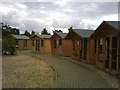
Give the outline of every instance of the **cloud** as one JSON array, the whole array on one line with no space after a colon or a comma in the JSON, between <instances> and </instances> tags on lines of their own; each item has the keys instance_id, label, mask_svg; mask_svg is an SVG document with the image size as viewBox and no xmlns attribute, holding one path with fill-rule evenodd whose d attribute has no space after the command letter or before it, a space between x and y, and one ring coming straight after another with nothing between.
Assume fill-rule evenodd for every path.
<instances>
[{"instance_id":1,"label":"cloud","mask_svg":"<svg viewBox=\"0 0 120 90\"><path fill-rule=\"evenodd\" d=\"M52 32L52 29L57 28L67 28L71 26L72 26L75 28L79 28L94 29L104 20L116 20L118 19L117 14L118 16L118 3L116 2L65 2L62 0L61 2L58 0L59 1L51 2L33 2L9 3L0 3L0 19L3 19L3 21L10 25L14 27L19 27L19 28L23 33L25 30L32 31L30 30L34 30L37 32L41 32L45 27L50 31L48 32Z\"/></svg>"}]
</instances>

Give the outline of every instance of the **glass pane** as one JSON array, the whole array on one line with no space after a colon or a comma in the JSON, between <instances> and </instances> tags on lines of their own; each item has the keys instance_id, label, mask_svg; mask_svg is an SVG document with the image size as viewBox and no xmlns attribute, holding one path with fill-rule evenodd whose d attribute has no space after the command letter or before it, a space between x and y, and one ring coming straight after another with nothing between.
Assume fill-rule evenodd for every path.
<instances>
[{"instance_id":1,"label":"glass pane","mask_svg":"<svg viewBox=\"0 0 120 90\"><path fill-rule=\"evenodd\" d=\"M80 59L82 59L82 50L80 50Z\"/></svg>"},{"instance_id":2,"label":"glass pane","mask_svg":"<svg viewBox=\"0 0 120 90\"><path fill-rule=\"evenodd\" d=\"M112 48L117 48L117 37L112 37Z\"/></svg>"},{"instance_id":3,"label":"glass pane","mask_svg":"<svg viewBox=\"0 0 120 90\"><path fill-rule=\"evenodd\" d=\"M112 60L117 60L117 49L112 49Z\"/></svg>"},{"instance_id":4,"label":"glass pane","mask_svg":"<svg viewBox=\"0 0 120 90\"><path fill-rule=\"evenodd\" d=\"M105 67L108 68L109 68L109 60L105 60Z\"/></svg>"},{"instance_id":5,"label":"glass pane","mask_svg":"<svg viewBox=\"0 0 120 90\"><path fill-rule=\"evenodd\" d=\"M112 61L112 69L116 70L117 68L117 63L114 61Z\"/></svg>"}]
</instances>

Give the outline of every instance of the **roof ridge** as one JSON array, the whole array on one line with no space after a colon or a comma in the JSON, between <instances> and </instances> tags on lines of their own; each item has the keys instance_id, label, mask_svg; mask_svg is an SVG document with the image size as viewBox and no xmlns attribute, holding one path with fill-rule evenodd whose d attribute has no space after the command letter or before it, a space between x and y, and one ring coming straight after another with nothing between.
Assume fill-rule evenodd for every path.
<instances>
[{"instance_id":1,"label":"roof ridge","mask_svg":"<svg viewBox=\"0 0 120 90\"><path fill-rule=\"evenodd\" d=\"M86 30L90 31L91 30L92 31L94 29L72 29L75 30Z\"/></svg>"}]
</instances>

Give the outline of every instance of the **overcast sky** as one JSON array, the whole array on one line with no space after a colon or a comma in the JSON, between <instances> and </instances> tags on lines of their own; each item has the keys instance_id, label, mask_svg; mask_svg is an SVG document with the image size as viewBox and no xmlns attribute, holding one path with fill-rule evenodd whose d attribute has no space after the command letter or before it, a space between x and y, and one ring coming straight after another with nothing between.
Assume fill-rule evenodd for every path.
<instances>
[{"instance_id":1,"label":"overcast sky","mask_svg":"<svg viewBox=\"0 0 120 90\"><path fill-rule=\"evenodd\" d=\"M103 20L106 21L117 21L118 19L118 3L116 2L65 2L58 1L54 2L26 2L14 3L8 2L4 3L0 3L0 20L14 27L16 27L20 29L21 33L22 33L26 30L30 31L31 32L33 30L37 32L40 32L44 29L42 28L47 28L50 33L55 29L61 29L64 31L62 32L67 32L67 27L68 29L71 25L73 28L80 29L93 29L95 30L100 24Z\"/></svg>"}]
</instances>

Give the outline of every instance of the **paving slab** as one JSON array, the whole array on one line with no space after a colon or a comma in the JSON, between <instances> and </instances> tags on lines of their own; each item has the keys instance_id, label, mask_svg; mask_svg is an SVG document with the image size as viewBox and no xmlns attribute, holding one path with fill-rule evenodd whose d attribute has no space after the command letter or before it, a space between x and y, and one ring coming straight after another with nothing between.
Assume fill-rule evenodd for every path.
<instances>
[{"instance_id":1,"label":"paving slab","mask_svg":"<svg viewBox=\"0 0 120 90\"><path fill-rule=\"evenodd\" d=\"M114 86L110 83L102 76L94 70L91 69L85 66L85 65L74 63L69 60L66 60L71 58L66 58L59 56L49 54L39 53L27 52L23 52L25 53L32 56L36 57L47 62L52 66L53 66L53 67L57 73L56 79L54 83L51 87L52 88L118 88L118 85L114 85ZM113 83L118 84L117 78L115 82L114 80Z\"/></svg>"}]
</instances>

